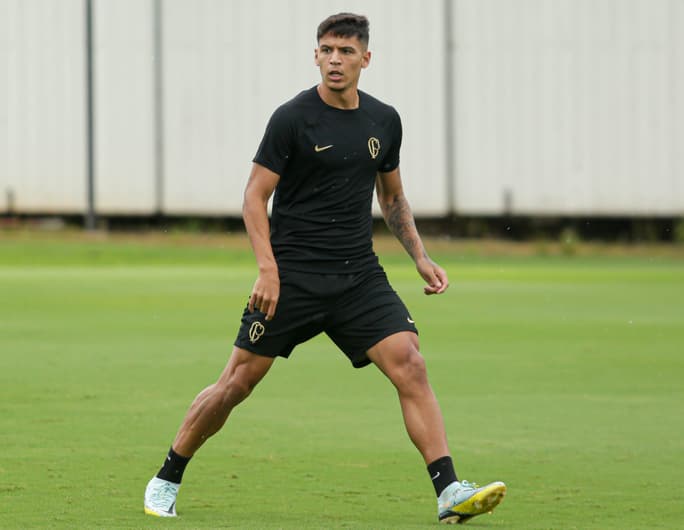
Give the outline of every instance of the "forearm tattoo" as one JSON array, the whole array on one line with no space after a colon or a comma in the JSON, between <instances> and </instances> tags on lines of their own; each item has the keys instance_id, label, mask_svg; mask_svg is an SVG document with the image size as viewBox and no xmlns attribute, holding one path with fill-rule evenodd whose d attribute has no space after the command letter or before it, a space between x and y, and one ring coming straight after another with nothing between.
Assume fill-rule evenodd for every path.
<instances>
[{"instance_id":1,"label":"forearm tattoo","mask_svg":"<svg viewBox=\"0 0 684 530\"><path fill-rule=\"evenodd\" d=\"M411 257L415 260L423 256L425 252L417 231L414 218L407 200L402 193L399 195L394 195L391 200L386 202L383 209L386 223L391 231L401 243L407 251Z\"/></svg>"}]
</instances>

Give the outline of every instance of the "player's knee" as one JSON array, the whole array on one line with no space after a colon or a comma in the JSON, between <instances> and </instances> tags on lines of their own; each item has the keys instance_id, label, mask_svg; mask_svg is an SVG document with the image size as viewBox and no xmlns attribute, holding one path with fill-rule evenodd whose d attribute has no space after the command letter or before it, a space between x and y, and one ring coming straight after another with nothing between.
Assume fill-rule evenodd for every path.
<instances>
[{"instance_id":1,"label":"player's knee","mask_svg":"<svg viewBox=\"0 0 684 530\"><path fill-rule=\"evenodd\" d=\"M408 366L408 370L412 379L421 381L426 380L427 370L425 361L423 356L417 350L413 350L408 356L407 364Z\"/></svg>"},{"instance_id":2,"label":"player's knee","mask_svg":"<svg viewBox=\"0 0 684 530\"><path fill-rule=\"evenodd\" d=\"M235 406L249 396L255 385L250 382L247 378L235 374L224 382L219 383L217 389L221 394L222 400L226 406L231 407Z\"/></svg>"},{"instance_id":3,"label":"player's knee","mask_svg":"<svg viewBox=\"0 0 684 530\"><path fill-rule=\"evenodd\" d=\"M402 354L401 359L396 371L395 386L402 388L408 388L417 386L421 386L427 383L427 373L425 360L418 350L414 347L407 347Z\"/></svg>"}]
</instances>

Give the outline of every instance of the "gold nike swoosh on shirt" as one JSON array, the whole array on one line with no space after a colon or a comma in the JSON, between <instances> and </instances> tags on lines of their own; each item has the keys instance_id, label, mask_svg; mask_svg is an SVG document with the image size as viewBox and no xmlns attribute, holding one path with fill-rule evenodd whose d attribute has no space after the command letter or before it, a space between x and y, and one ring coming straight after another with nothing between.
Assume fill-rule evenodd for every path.
<instances>
[{"instance_id":1,"label":"gold nike swoosh on shirt","mask_svg":"<svg viewBox=\"0 0 684 530\"><path fill-rule=\"evenodd\" d=\"M321 147L320 147L317 145L314 146L314 149L316 153L321 152L333 147L333 144L325 146Z\"/></svg>"}]
</instances>

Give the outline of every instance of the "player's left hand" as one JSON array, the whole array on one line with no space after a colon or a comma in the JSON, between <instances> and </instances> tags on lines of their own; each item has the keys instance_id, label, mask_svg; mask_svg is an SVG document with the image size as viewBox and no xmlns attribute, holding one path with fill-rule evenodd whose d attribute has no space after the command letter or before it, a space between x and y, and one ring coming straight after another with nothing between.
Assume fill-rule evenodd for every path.
<instances>
[{"instance_id":1,"label":"player's left hand","mask_svg":"<svg viewBox=\"0 0 684 530\"><path fill-rule=\"evenodd\" d=\"M424 287L424 292L426 295L441 294L445 292L449 285L448 278L446 271L429 258L426 257L416 262L416 267L419 273L428 284Z\"/></svg>"}]
</instances>

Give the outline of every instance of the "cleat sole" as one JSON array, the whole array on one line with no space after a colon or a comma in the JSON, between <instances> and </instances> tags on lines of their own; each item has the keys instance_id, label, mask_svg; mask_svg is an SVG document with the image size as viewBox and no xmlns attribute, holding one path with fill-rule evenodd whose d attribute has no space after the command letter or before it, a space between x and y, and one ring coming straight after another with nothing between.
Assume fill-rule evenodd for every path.
<instances>
[{"instance_id":1,"label":"cleat sole","mask_svg":"<svg viewBox=\"0 0 684 530\"><path fill-rule=\"evenodd\" d=\"M145 514L157 517L176 517L176 515L172 513L170 513L158 512L147 507L144 507L144 512Z\"/></svg>"},{"instance_id":2,"label":"cleat sole","mask_svg":"<svg viewBox=\"0 0 684 530\"><path fill-rule=\"evenodd\" d=\"M500 482L496 482L483 489L462 503L453 507L449 513L440 518L440 523L447 524L462 524L474 517L486 513L491 514L496 506L501 503L506 494L507 490L505 484Z\"/></svg>"}]
</instances>

